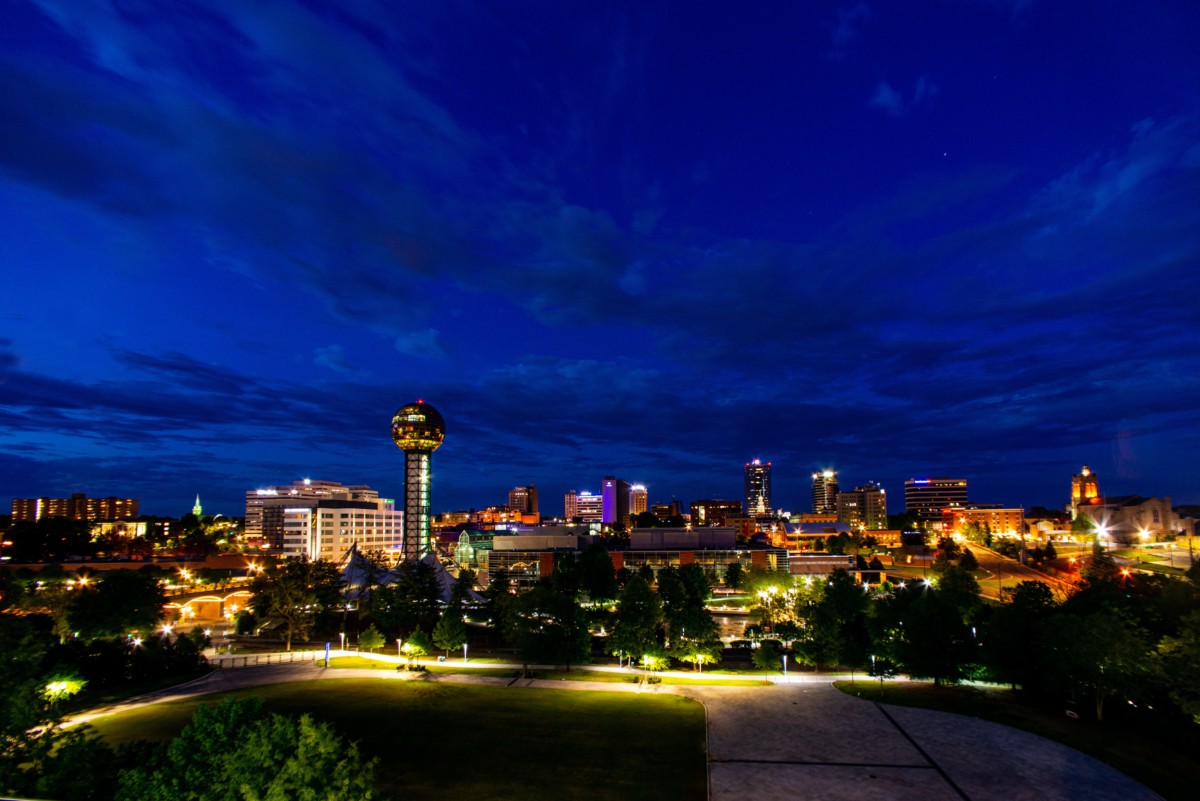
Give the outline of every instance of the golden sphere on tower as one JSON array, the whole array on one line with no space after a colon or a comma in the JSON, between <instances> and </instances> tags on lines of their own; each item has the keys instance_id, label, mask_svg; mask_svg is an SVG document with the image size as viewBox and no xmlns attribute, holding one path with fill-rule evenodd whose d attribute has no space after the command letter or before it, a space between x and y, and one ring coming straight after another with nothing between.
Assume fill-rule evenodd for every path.
<instances>
[{"instance_id":1,"label":"golden sphere on tower","mask_svg":"<svg viewBox=\"0 0 1200 801\"><path fill-rule=\"evenodd\" d=\"M419 400L402 406L393 416L391 426L391 435L397 446L403 450L433 452L442 444L445 434L445 423L440 413L430 405Z\"/></svg>"}]
</instances>

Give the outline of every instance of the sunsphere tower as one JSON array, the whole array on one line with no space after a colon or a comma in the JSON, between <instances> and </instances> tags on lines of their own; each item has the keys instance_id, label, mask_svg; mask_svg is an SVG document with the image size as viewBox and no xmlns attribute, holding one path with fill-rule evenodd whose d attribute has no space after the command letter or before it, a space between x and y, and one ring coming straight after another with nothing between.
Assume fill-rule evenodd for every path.
<instances>
[{"instance_id":1,"label":"sunsphere tower","mask_svg":"<svg viewBox=\"0 0 1200 801\"><path fill-rule=\"evenodd\" d=\"M405 505L403 551L404 559L417 559L429 551L430 533L430 470L431 454L442 444L445 434L445 423L440 413L427 403L419 400L403 406L394 413L391 425L391 435L397 446L405 452Z\"/></svg>"}]
</instances>

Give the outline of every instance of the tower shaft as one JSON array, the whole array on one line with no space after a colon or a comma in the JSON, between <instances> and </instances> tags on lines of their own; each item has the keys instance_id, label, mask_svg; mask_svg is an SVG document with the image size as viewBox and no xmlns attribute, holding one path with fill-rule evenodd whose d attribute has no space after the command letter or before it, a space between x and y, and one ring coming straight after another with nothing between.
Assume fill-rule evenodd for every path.
<instances>
[{"instance_id":1,"label":"tower shaft","mask_svg":"<svg viewBox=\"0 0 1200 801\"><path fill-rule=\"evenodd\" d=\"M403 554L406 559L419 558L430 550L430 467L431 455L430 451L414 450L406 450L405 455L405 507L403 549Z\"/></svg>"}]
</instances>

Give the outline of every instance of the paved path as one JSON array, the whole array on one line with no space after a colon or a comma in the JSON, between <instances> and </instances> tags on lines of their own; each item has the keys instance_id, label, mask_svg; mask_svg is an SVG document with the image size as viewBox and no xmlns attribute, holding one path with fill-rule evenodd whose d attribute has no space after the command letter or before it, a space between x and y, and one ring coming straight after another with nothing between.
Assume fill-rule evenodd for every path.
<instances>
[{"instance_id":1,"label":"paved path","mask_svg":"<svg viewBox=\"0 0 1200 801\"><path fill-rule=\"evenodd\" d=\"M1157 795L1104 763L1046 739L1000 725L954 714L882 705L849 696L828 685L813 684L764 687L685 687L681 691L704 702L709 712L710 794L712 801L752 798L772 801L776 799L924 801L993 801L1088 799L1092 801L1158 799Z\"/></svg>"},{"instance_id":2,"label":"paved path","mask_svg":"<svg viewBox=\"0 0 1200 801\"><path fill-rule=\"evenodd\" d=\"M878 704L843 694L826 681L744 687L684 685L656 685L648 689L625 683L525 680L463 674L410 673L375 669L323 669L306 662L216 672L196 681L73 718L72 724L147 704L246 687L292 681L343 678L464 683L523 688L678 694L702 701L708 713L709 801L780 801L798 799L814 801L1054 801L1151 801L1159 796L1105 764L1063 745L1001 725L953 714Z\"/></svg>"}]
</instances>

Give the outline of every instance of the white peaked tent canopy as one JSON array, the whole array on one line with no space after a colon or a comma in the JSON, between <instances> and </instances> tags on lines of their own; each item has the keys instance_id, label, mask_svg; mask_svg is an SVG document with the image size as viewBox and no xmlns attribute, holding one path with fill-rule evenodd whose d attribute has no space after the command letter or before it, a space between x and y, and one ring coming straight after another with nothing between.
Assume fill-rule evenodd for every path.
<instances>
[{"instance_id":1,"label":"white peaked tent canopy","mask_svg":"<svg viewBox=\"0 0 1200 801\"><path fill-rule=\"evenodd\" d=\"M353 601L368 593L371 586L386 586L396 578L396 569L381 571L379 567L359 552L355 542L341 559L342 569L343 592L347 601ZM457 580L433 553L427 553L418 560L433 568L439 591L439 600L444 603L448 603ZM473 590L468 590L467 599L472 602L483 602L483 596Z\"/></svg>"}]
</instances>

